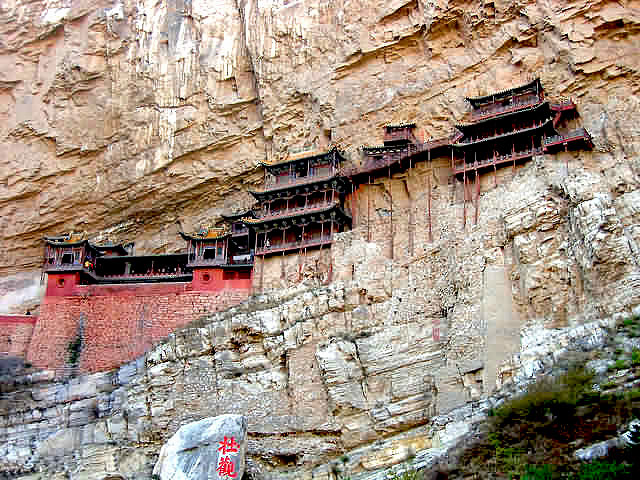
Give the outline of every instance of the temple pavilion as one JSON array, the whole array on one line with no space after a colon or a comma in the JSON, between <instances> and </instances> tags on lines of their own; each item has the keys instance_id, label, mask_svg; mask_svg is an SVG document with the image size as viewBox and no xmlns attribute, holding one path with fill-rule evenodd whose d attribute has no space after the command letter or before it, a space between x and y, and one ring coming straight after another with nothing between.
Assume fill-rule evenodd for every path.
<instances>
[{"instance_id":1,"label":"temple pavilion","mask_svg":"<svg viewBox=\"0 0 640 480\"><path fill-rule=\"evenodd\" d=\"M351 218L344 208L344 202L348 187L349 181L341 172L340 168L344 158L336 147L321 151L305 152L290 156L281 162L261 162L265 172L263 189L249 191L257 201L257 207L253 210L254 218L244 217L242 222L255 232L254 248L255 254L263 257L275 254L298 251L330 245L333 241L333 235L351 226Z\"/></svg>"},{"instance_id":2,"label":"temple pavilion","mask_svg":"<svg viewBox=\"0 0 640 480\"><path fill-rule=\"evenodd\" d=\"M556 129L561 119L577 115L576 106L572 101L553 104L545 100L544 90L538 78L527 84L490 95L466 99L472 107L468 123L455 125L462 135L452 145L452 168L454 175L465 178L471 172L477 173L486 170L495 170L497 166L513 164L529 159L536 155L561 149L593 147L591 138L584 127L562 135Z\"/></svg>"}]
</instances>

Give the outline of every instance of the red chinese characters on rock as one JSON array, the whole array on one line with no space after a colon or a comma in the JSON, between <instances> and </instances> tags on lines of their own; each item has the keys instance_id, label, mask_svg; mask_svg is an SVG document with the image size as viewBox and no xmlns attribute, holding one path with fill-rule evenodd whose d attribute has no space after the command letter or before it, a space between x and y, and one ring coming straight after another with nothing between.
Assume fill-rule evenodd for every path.
<instances>
[{"instance_id":1,"label":"red chinese characters on rock","mask_svg":"<svg viewBox=\"0 0 640 480\"><path fill-rule=\"evenodd\" d=\"M235 441L235 437L230 437L224 436L223 441L219 442L220 445L217 451L221 452L217 469L218 474L222 478L228 477L229 478L233 478L237 477L237 472L234 472L235 466L228 455L229 454L238 452L239 445Z\"/></svg>"},{"instance_id":2,"label":"red chinese characters on rock","mask_svg":"<svg viewBox=\"0 0 640 480\"><path fill-rule=\"evenodd\" d=\"M437 318L433 320L432 325L432 338L434 342L436 342L440 341L440 326L439 328L440 322Z\"/></svg>"},{"instance_id":3,"label":"red chinese characters on rock","mask_svg":"<svg viewBox=\"0 0 640 480\"><path fill-rule=\"evenodd\" d=\"M234 473L235 466L228 456L221 456L219 462L217 470L218 474L223 478L226 477L233 478L237 477L237 473Z\"/></svg>"}]
</instances>

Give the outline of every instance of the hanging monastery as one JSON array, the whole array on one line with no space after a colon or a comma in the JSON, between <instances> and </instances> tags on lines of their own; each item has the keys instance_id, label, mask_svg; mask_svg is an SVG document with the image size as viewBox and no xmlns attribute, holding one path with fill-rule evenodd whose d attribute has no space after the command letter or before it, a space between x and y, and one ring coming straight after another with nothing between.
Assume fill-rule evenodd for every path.
<instances>
[{"instance_id":1,"label":"hanging monastery","mask_svg":"<svg viewBox=\"0 0 640 480\"><path fill-rule=\"evenodd\" d=\"M456 132L449 137L425 141L418 139L413 122L384 126L383 145L362 147L362 161L349 163L337 148L302 152L278 162L261 162L265 174L262 188L250 191L256 202L252 209L223 216L223 224L180 235L186 242L185 252L159 255L134 255L133 244L95 244L79 233L45 238L44 272L47 276L46 292L38 316L1 316L0 349L42 368L91 372L109 369L137 357L174 330L212 312L237 304L253 293L266 292L309 279L324 283L349 278L350 268L342 263L336 250L336 235L348 230L382 246L390 259L400 255L412 258L421 244L433 241L439 215L433 209L436 199L442 204L442 186L449 186L454 196L448 201L460 206L462 228L477 222L483 176L485 189L498 184L499 172L514 172L534 156L594 147L585 128L569 129L577 120L577 106L571 101L556 103L548 101L538 78L528 84L483 97L466 98L472 109L465 124L456 125ZM431 173L418 185L421 191L405 194L408 207L399 203L391 186L375 197L372 193L397 175L415 170L425 164ZM413 205L418 193L425 202Z\"/></svg>"}]
</instances>

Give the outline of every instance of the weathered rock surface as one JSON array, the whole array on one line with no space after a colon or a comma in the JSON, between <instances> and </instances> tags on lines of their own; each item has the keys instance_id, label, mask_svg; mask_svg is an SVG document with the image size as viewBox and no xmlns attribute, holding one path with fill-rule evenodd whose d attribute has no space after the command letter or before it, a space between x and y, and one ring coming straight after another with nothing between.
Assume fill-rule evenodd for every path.
<instances>
[{"instance_id":1,"label":"weathered rock surface","mask_svg":"<svg viewBox=\"0 0 640 480\"><path fill-rule=\"evenodd\" d=\"M85 2L12 0L0 6L0 61L11 68L0 69L1 124L0 213L2 237L0 294L22 291L26 303L37 290L37 275L12 275L39 262L40 235L69 229L99 231L115 240L137 237L139 251L176 249L178 219L186 229L218 215L226 205L246 204L245 187L259 181L255 159L284 157L287 147L337 140L357 163L356 145L375 142L386 121L413 120L431 137L447 133L466 111L463 97L507 88L539 73L549 97L573 96L596 145L594 151L538 157L523 167L480 177L480 200L464 202L461 184L450 180L447 159L422 162L409 172L362 187L371 215L352 232L340 235L332 250L335 283L327 287L299 282L278 274L279 289L172 335L142 358L111 372L57 382L46 372L7 380L0 403L0 470L20 479L149 478L163 443L183 424L219 414L243 414L248 418L247 470L255 479L318 478L340 467L354 479L378 479L416 452L415 465L428 465L466 433L491 405L493 388L516 389L571 348L592 349L600 347L615 315L627 314L640 304L640 128L638 124L638 8L635 2L581 1L424 2L266 1ZM20 308L8 295L1 305Z\"/></svg>"},{"instance_id":2,"label":"weathered rock surface","mask_svg":"<svg viewBox=\"0 0 640 480\"><path fill-rule=\"evenodd\" d=\"M240 415L223 415L218 417L208 418L182 426L178 430L161 449L153 474L158 475L161 480L202 480L232 478L241 479L244 473L245 463L247 424L246 418Z\"/></svg>"},{"instance_id":3,"label":"weathered rock surface","mask_svg":"<svg viewBox=\"0 0 640 480\"><path fill-rule=\"evenodd\" d=\"M74 229L97 233L99 238L136 240L138 252L165 252L182 247L177 231L215 218L226 208L251 203L245 187L259 181L256 160L285 156L288 148L334 141L344 145L355 163L359 161L357 146L378 141L380 125L392 120L414 120L427 136L446 135L468 110L463 97L501 89L540 75L550 97L574 96L584 123L596 140L598 153L589 164L596 170L609 172L601 180L613 194L607 202L633 204L640 132L634 116L638 109L638 8L635 3L601 0L468 2L460 0L337 1L237 0L209 1L55 0L7 0L0 5L0 229L2 235L0 295L21 289L25 296L21 304L0 300L0 309L20 311L37 297L37 290L25 288L39 277L42 235ZM626 237L637 243L638 229L624 226ZM31 283L12 275L31 271ZM603 198L580 208L600 208ZM627 216L638 216L632 205L624 210Z\"/></svg>"}]
</instances>

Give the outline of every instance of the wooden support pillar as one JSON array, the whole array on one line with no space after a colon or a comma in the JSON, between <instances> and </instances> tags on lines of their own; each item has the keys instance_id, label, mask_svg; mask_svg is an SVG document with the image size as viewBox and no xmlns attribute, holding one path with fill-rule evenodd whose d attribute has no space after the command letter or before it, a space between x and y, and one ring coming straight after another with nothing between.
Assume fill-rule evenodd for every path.
<instances>
[{"instance_id":1,"label":"wooden support pillar","mask_svg":"<svg viewBox=\"0 0 640 480\"><path fill-rule=\"evenodd\" d=\"M466 228L466 211L467 191L466 170L466 161L463 166L463 229Z\"/></svg>"},{"instance_id":2,"label":"wooden support pillar","mask_svg":"<svg viewBox=\"0 0 640 480\"><path fill-rule=\"evenodd\" d=\"M428 186L428 218L429 238L429 242L433 242L432 229L431 206L431 176L432 170L431 168L428 172L427 178Z\"/></svg>"},{"instance_id":3,"label":"wooden support pillar","mask_svg":"<svg viewBox=\"0 0 640 480\"><path fill-rule=\"evenodd\" d=\"M497 187L497 178L496 159L496 152L494 149L493 155L493 159L494 177L494 187Z\"/></svg>"},{"instance_id":4,"label":"wooden support pillar","mask_svg":"<svg viewBox=\"0 0 640 480\"><path fill-rule=\"evenodd\" d=\"M264 291L264 276L265 260L265 256L263 252L261 265L260 286L260 290L262 294Z\"/></svg>"},{"instance_id":5,"label":"wooden support pillar","mask_svg":"<svg viewBox=\"0 0 640 480\"><path fill-rule=\"evenodd\" d=\"M476 179L475 177L476 183L476 193L475 208L474 225L477 225L478 217L479 202L480 192L480 186L479 173L477 169L475 173Z\"/></svg>"},{"instance_id":6,"label":"wooden support pillar","mask_svg":"<svg viewBox=\"0 0 640 480\"><path fill-rule=\"evenodd\" d=\"M370 197L371 193L370 189L371 183L371 177L369 174L368 179L367 200L367 241L369 242L371 241L370 230Z\"/></svg>"},{"instance_id":7,"label":"wooden support pillar","mask_svg":"<svg viewBox=\"0 0 640 480\"><path fill-rule=\"evenodd\" d=\"M429 172L427 176L428 188L428 216L429 238L429 242L433 242L432 230L431 207L431 177L433 169L431 162L431 157L430 150L428 150L428 160L430 167ZM454 186L455 184L455 174L454 176Z\"/></svg>"},{"instance_id":8,"label":"wooden support pillar","mask_svg":"<svg viewBox=\"0 0 640 480\"><path fill-rule=\"evenodd\" d=\"M390 258L393 259L394 257L394 240L393 217L393 201L392 194L391 175L390 166L389 168L388 177L389 183L389 187L390 209L390 249L391 247Z\"/></svg>"}]
</instances>

